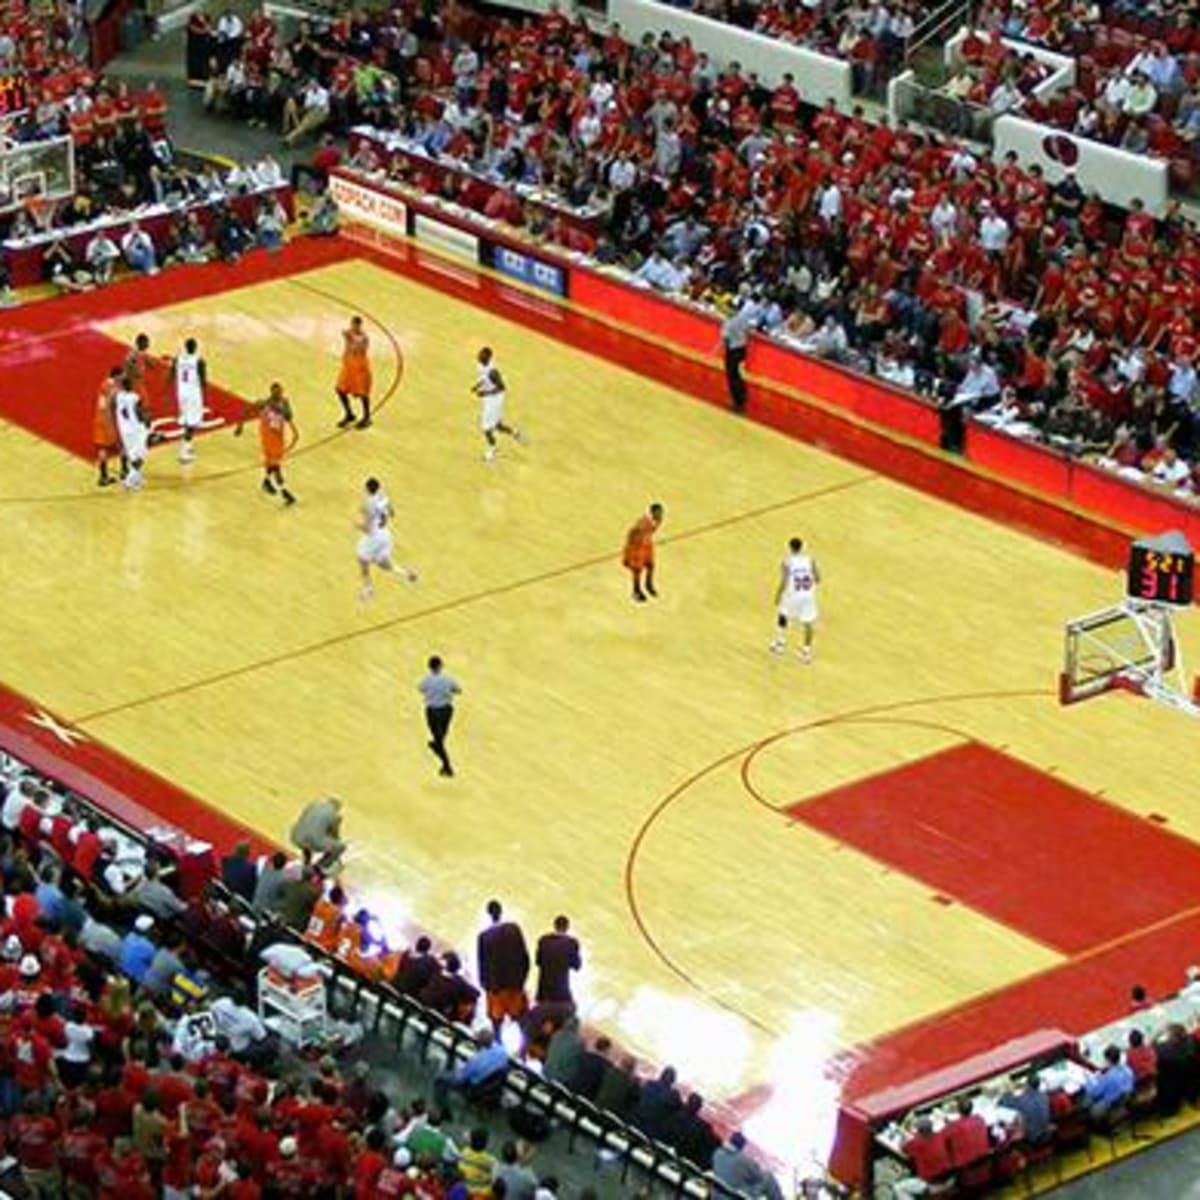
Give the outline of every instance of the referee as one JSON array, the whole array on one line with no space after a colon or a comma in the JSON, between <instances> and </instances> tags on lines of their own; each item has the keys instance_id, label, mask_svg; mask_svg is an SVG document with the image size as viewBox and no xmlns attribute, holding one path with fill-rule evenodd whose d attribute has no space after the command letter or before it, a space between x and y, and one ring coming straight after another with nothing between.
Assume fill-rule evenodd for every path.
<instances>
[{"instance_id":1,"label":"referee","mask_svg":"<svg viewBox=\"0 0 1200 1200\"><path fill-rule=\"evenodd\" d=\"M727 386L733 410L739 413L744 411L747 400L747 389L742 374L742 367L747 357L749 336L757 324L760 314L759 305L749 296L723 323L721 329L721 338L724 354L724 364Z\"/></svg>"},{"instance_id":2,"label":"referee","mask_svg":"<svg viewBox=\"0 0 1200 1200\"><path fill-rule=\"evenodd\" d=\"M449 777L455 774L444 744L453 716L454 697L461 693L461 688L455 680L443 671L443 660L435 654L428 659L428 672L418 685L424 699L426 720L431 737L428 746L441 762L440 775Z\"/></svg>"}]
</instances>

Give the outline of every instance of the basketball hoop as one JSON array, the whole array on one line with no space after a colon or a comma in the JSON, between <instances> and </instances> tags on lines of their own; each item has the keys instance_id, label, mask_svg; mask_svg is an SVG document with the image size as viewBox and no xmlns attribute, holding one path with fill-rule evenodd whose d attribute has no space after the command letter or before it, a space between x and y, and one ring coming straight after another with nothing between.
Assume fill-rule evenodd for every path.
<instances>
[{"instance_id":1,"label":"basketball hoop","mask_svg":"<svg viewBox=\"0 0 1200 1200\"><path fill-rule=\"evenodd\" d=\"M1168 534L1138 541L1131 547L1125 599L1119 604L1067 621L1064 666L1060 676L1060 702L1066 705L1089 699L1113 689L1129 691L1194 717L1200 717L1200 677L1189 685L1174 627L1174 612L1191 607L1193 560L1191 548L1180 534Z\"/></svg>"}]
</instances>

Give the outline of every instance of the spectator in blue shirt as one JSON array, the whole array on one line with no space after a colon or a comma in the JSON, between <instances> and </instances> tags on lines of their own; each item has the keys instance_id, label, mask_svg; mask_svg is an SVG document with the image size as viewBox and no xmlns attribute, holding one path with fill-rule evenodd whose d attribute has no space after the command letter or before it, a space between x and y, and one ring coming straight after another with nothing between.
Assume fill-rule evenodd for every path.
<instances>
[{"instance_id":1,"label":"spectator in blue shirt","mask_svg":"<svg viewBox=\"0 0 1200 1200\"><path fill-rule=\"evenodd\" d=\"M1133 1072L1122 1060L1121 1052L1117 1045L1108 1045L1104 1052L1105 1068L1088 1082L1084 1090L1091 1115L1103 1115L1124 1102L1134 1092L1135 1082Z\"/></svg>"},{"instance_id":2,"label":"spectator in blue shirt","mask_svg":"<svg viewBox=\"0 0 1200 1200\"><path fill-rule=\"evenodd\" d=\"M122 972L136 983L141 984L158 949L155 943L147 936L154 925L153 918L148 915L141 915L136 921L134 927L122 940L119 967Z\"/></svg>"},{"instance_id":3,"label":"spectator in blue shirt","mask_svg":"<svg viewBox=\"0 0 1200 1200\"><path fill-rule=\"evenodd\" d=\"M59 885L59 872L55 866L48 865L42 869L35 892L35 897L43 917L61 925L66 909L66 899Z\"/></svg>"},{"instance_id":4,"label":"spectator in blue shirt","mask_svg":"<svg viewBox=\"0 0 1200 1200\"><path fill-rule=\"evenodd\" d=\"M496 1077L507 1073L509 1066L508 1054L504 1047L495 1037L491 1029L483 1029L476 1036L478 1050L455 1070L442 1072L433 1081L434 1100L441 1109L448 1109L450 1094L459 1091L469 1094L480 1089L483 1085L494 1081Z\"/></svg>"}]
</instances>

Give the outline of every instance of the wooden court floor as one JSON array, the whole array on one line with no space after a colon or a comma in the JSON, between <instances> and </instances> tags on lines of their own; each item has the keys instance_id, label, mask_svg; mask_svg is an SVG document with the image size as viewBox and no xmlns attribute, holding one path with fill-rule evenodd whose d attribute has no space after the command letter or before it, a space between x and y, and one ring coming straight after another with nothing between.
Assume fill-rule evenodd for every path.
<instances>
[{"instance_id":1,"label":"wooden court floor","mask_svg":"<svg viewBox=\"0 0 1200 1200\"><path fill-rule=\"evenodd\" d=\"M285 512L257 491L256 438L208 434L186 475L169 447L152 453L146 493L97 492L88 466L12 425L0 426L0 556L9 569L0 598L4 680L98 738L270 836L283 839L299 806L322 791L345 798L351 879L393 922L423 924L460 946L472 945L484 900L497 894L534 936L560 911L570 914L585 947L579 990L585 1017L649 1060L672 1063L708 1096L737 1097L766 1082L807 1110L781 1109L790 1143L804 1121L826 1130L835 1086L811 1086L823 1062L859 1043L1061 962L1061 951L961 903L936 902L925 883L788 816L789 806L972 740L996 747L1135 814L1163 813L1175 831L1200 841L1200 801L1165 764L1194 762L1195 727L1184 718L1122 696L1061 710L1054 696L1064 619L1116 600L1115 574L720 411L366 262L352 261L115 321L101 330L122 342L144 329L164 351L196 335L215 383L247 397L282 379L296 404L303 446L287 472L301 503ZM824 573L817 662L768 655L776 568L788 536L807 539ZM354 517L363 478L379 475L397 505L397 556L422 571L415 589L384 581L370 606L357 602ZM368 318L378 390L388 393L373 431L334 434L338 332L353 311ZM510 411L531 439L485 466L469 386L478 346L491 344L510 383ZM464 690L451 741L460 775L442 780L426 747L416 682L431 651L442 654ZM652 499L665 503L657 603L632 605L618 557L625 528Z\"/></svg>"}]
</instances>

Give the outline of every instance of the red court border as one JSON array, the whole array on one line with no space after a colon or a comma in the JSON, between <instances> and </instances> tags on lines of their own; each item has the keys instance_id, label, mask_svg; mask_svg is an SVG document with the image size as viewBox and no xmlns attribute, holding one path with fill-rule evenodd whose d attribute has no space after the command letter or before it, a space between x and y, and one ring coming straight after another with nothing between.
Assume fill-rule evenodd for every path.
<instances>
[{"instance_id":1,"label":"red court border","mask_svg":"<svg viewBox=\"0 0 1200 1200\"><path fill-rule=\"evenodd\" d=\"M711 403L726 406L720 365L703 363L548 302L532 298L465 265L449 268L428 252L400 242L387 249L339 238L295 242L278 256L255 255L236 266L209 264L165 273L150 293L143 280L129 280L80 297L55 298L8 312L0 338L0 366L6 347L22 339L69 336L73 327L293 275L358 257ZM850 1051L830 1066L848 1098L923 1074L1033 1027L1059 1025L1080 1034L1119 1015L1123 984L1134 977L1158 992L1172 990L1200 940L1200 911L1188 911L1020 982L921 1020ZM925 446L914 444L881 427L804 404L803 400L760 384L753 389L752 419L1004 524L1030 531L1087 557L1113 566L1123 561L1130 531ZM41 707L0 686L0 746L109 809L115 816L139 826L167 821L211 842L221 850L247 837L264 850L270 843L205 802L94 741L74 745L28 721ZM830 718L827 723L870 719L897 710L966 697L938 697L905 701ZM710 764L654 807L631 849L631 862L650 825L667 805L716 764ZM753 753L780 734L724 755L721 764Z\"/></svg>"}]
</instances>

